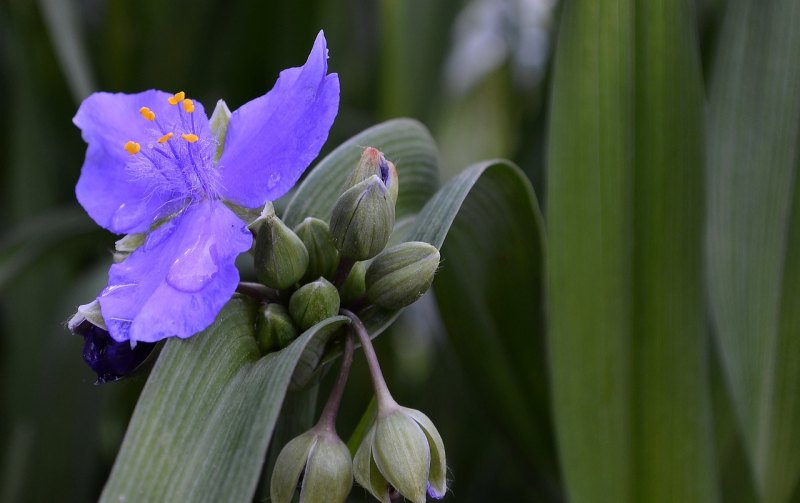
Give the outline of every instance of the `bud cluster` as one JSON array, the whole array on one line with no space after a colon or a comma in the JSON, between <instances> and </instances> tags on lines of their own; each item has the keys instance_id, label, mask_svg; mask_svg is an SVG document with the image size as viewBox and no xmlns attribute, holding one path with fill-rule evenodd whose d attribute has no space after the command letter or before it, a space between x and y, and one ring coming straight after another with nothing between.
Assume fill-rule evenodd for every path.
<instances>
[{"instance_id":1,"label":"bud cluster","mask_svg":"<svg viewBox=\"0 0 800 503\"><path fill-rule=\"evenodd\" d=\"M250 227L255 236L253 250L255 273L260 285L271 293L263 298L257 321L256 330L259 347L264 352L278 350L288 345L303 331L338 313L342 307L357 311L373 304L385 309L399 309L415 302L430 286L439 263L439 251L428 243L408 242L387 248L395 222L395 206L399 192L399 182L396 167L377 148L365 148L356 168L349 174L341 194L334 205L329 222L309 216L292 230L276 214L272 205L268 204Z\"/></svg>"},{"instance_id":2,"label":"bud cluster","mask_svg":"<svg viewBox=\"0 0 800 503\"><path fill-rule=\"evenodd\" d=\"M377 499L386 503L397 493L416 503L425 502L428 495L439 499L446 493L446 468L443 442L433 423L421 412L398 405L389 393L368 334L354 311L373 305L385 309L396 310L412 304L429 289L440 260L439 250L426 242L407 242L386 248L393 231L399 186L396 168L377 149L366 147L358 164L348 178L342 193L334 205L329 224L310 217L294 229L295 237L286 237L283 230L270 230L268 237L257 239L255 252L257 267L261 268L259 280L268 287L283 291L287 283L279 283L272 264L284 263L288 273L282 277L288 283L298 282L285 310L269 302L261 313L257 327L260 347L264 352L285 346L296 334L292 327L303 330L336 313L348 316L351 320L340 376L317 425L285 446L277 458L271 481L271 501L291 502L299 486L299 502L344 502L349 494L354 479ZM335 417L352 357L352 335L357 337L364 350L375 390L377 406L376 419L360 442L354 457L335 433ZM273 258L258 246L282 247L284 253L301 247L305 248L289 258ZM275 213L267 211L261 220L277 229Z\"/></svg>"}]
</instances>

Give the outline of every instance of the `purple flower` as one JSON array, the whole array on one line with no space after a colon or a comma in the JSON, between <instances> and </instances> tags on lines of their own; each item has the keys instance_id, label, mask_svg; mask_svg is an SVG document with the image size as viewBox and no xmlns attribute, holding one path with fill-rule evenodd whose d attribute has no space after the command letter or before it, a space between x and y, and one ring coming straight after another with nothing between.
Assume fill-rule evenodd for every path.
<instances>
[{"instance_id":1,"label":"purple flower","mask_svg":"<svg viewBox=\"0 0 800 503\"><path fill-rule=\"evenodd\" d=\"M327 48L321 31L304 66L283 71L272 90L237 109L228 121L222 156L215 162L218 143L201 104L186 98L183 92L173 94L152 90L132 95L97 93L85 99L74 119L89 147L76 190L78 200L97 224L115 233L149 233L143 244L124 261L110 267L108 284L98 298L110 335L115 341L152 342L171 336L188 337L208 327L234 291L239 280L234 258L251 247L252 237L245 224L222 201L256 209L288 192L321 149L338 110L339 86L337 74L327 74Z\"/></svg>"}]
</instances>

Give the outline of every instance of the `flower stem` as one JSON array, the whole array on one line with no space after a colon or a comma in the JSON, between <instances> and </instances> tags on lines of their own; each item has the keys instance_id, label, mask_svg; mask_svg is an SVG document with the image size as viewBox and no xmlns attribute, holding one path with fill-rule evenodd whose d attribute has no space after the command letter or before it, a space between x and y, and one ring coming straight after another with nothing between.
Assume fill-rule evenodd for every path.
<instances>
[{"instance_id":1,"label":"flower stem","mask_svg":"<svg viewBox=\"0 0 800 503\"><path fill-rule=\"evenodd\" d=\"M351 327L362 346L369 370L372 378L375 394L378 404L378 414L393 408L397 406L387 386L380 367L373 345L365 327L357 315L346 309L341 309L339 313L351 319Z\"/></svg>"},{"instance_id":2,"label":"flower stem","mask_svg":"<svg viewBox=\"0 0 800 503\"><path fill-rule=\"evenodd\" d=\"M332 432L335 432L335 424L344 390L347 382L350 370L352 365L354 344L352 335L348 333L345 337L342 361L335 385L331 391L318 422L318 426Z\"/></svg>"},{"instance_id":3,"label":"flower stem","mask_svg":"<svg viewBox=\"0 0 800 503\"><path fill-rule=\"evenodd\" d=\"M353 260L342 257L341 256L337 270L335 275L333 284L338 290L344 284L349 274L355 263Z\"/></svg>"},{"instance_id":4,"label":"flower stem","mask_svg":"<svg viewBox=\"0 0 800 503\"><path fill-rule=\"evenodd\" d=\"M265 286L259 283L247 282L239 282L235 292L248 296L257 300L263 301L280 302L280 292L274 289Z\"/></svg>"}]
</instances>

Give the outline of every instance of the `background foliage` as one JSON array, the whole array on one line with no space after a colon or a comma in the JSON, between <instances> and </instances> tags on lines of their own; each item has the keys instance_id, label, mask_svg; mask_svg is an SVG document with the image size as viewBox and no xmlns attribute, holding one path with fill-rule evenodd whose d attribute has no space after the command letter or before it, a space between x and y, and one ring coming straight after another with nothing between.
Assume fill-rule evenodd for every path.
<instances>
[{"instance_id":1,"label":"background foliage","mask_svg":"<svg viewBox=\"0 0 800 503\"><path fill-rule=\"evenodd\" d=\"M405 312L377 342L389 383L401 403L428 412L445 439L453 482L448 498L463 501L800 501L800 316L800 241L797 164L800 127L800 4L793 0L564 0L357 0L313 1L1 0L0 5L0 95L5 96L0 131L0 371L0 501L91 501L99 497L147 374L97 388L80 358L81 339L67 335L63 321L104 286L114 237L96 227L73 199L85 147L71 120L81 100L92 91L184 90L208 105L223 97L233 109L270 88L280 69L301 64L318 29L325 29L331 51L330 68L340 74L343 101L326 151L372 125L396 117L413 117L427 126L439 146L441 175L449 198L470 192L443 247L444 262L432 295ZM369 379L358 357L338 428L345 435L354 428L370 398ZM304 399L288 397L283 416L302 415ZM508 164L473 163L499 157L513 160L530 182L529 187ZM292 428L278 422L276 440ZM356 488L353 500L366 499L366 492Z\"/></svg>"}]
</instances>

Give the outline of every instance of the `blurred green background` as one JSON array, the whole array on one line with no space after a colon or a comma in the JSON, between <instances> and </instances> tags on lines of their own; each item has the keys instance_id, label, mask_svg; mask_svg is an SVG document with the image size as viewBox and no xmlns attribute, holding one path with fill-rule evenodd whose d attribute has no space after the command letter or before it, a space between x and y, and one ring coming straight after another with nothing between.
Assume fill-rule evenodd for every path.
<instances>
[{"instance_id":1,"label":"blurred green background","mask_svg":"<svg viewBox=\"0 0 800 503\"><path fill-rule=\"evenodd\" d=\"M109 472L145 376L98 387L80 357L82 341L66 332L64 321L104 286L115 237L95 226L73 198L86 147L71 120L81 100L94 91L183 90L209 107L220 97L233 109L270 89L280 69L301 65L318 30L324 29L330 50L329 67L341 77L341 107L324 152L369 126L394 117L413 117L427 125L440 147L443 180L481 159L504 157L519 165L531 182L547 220L549 346L545 351L541 327L521 327L508 341L533 340L536 353L515 355L551 376L534 387L551 390L532 401L542 443L538 453L519 440L519 422L496 409L479 358L455 351L432 296L408 311L376 344L398 402L428 412L445 439L452 482L448 501L799 501L800 447L800 346L800 306L798 141L800 130L800 7L796 0L573 0L340 0L314 1L4 0L0 2L0 96L5 96L0 127L0 446L0 501L90 501L96 499ZM346 437L371 397L366 370L358 359L338 429ZM366 492L356 487L352 500L366 500Z\"/></svg>"}]
</instances>

